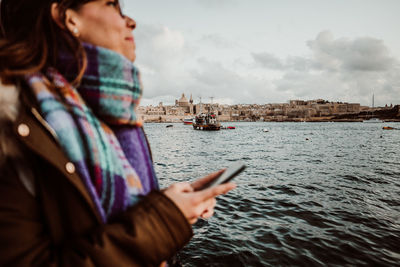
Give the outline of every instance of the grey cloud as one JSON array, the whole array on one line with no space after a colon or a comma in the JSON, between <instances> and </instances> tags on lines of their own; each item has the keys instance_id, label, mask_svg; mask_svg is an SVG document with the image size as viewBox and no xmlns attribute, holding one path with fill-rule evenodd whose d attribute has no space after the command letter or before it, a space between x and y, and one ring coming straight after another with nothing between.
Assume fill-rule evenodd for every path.
<instances>
[{"instance_id":1,"label":"grey cloud","mask_svg":"<svg viewBox=\"0 0 400 267\"><path fill-rule=\"evenodd\" d=\"M309 59L303 57L295 56L291 56L287 58L285 67L296 71L307 71L311 69L313 69L314 65L313 61Z\"/></svg>"},{"instance_id":2,"label":"grey cloud","mask_svg":"<svg viewBox=\"0 0 400 267\"><path fill-rule=\"evenodd\" d=\"M207 42L218 48L223 49L230 48L234 47L234 44L230 41L222 37L221 35L217 34L207 34L209 35L204 35L199 41L199 43Z\"/></svg>"},{"instance_id":3,"label":"grey cloud","mask_svg":"<svg viewBox=\"0 0 400 267\"><path fill-rule=\"evenodd\" d=\"M279 70L291 70L306 71L310 70L337 71L386 71L391 69L397 61L390 55L389 51L382 40L366 37L351 40L343 38L339 39L334 39L332 32L326 31L318 34L315 40L308 41L307 44L312 52L312 56L308 58L304 57L289 57L284 60L278 58L269 52L255 53L251 54L257 66L268 69Z\"/></svg>"},{"instance_id":4,"label":"grey cloud","mask_svg":"<svg viewBox=\"0 0 400 267\"><path fill-rule=\"evenodd\" d=\"M256 65L267 69L276 70L289 70L306 71L312 68L313 64L312 60L302 57L289 56L286 60L282 60L272 54L264 52L265 53L253 53L251 54L256 64Z\"/></svg>"},{"instance_id":5,"label":"grey cloud","mask_svg":"<svg viewBox=\"0 0 400 267\"><path fill-rule=\"evenodd\" d=\"M270 53L265 52L263 53L253 53L251 54L256 63L257 64L262 67L269 69L279 69L277 70L285 69L285 66L283 62L278 58Z\"/></svg>"},{"instance_id":6,"label":"grey cloud","mask_svg":"<svg viewBox=\"0 0 400 267\"><path fill-rule=\"evenodd\" d=\"M142 73L142 77L144 85L144 102L147 103L151 102L156 104L160 101L171 104L181 93L192 94L194 98L198 100L201 95L205 100L212 96L218 99L223 99L231 103L265 103L274 99L274 94L272 85L269 81L256 79L229 69L223 66L223 64L217 61L212 61L204 58L198 59L195 58L196 52L195 48L187 45L184 39L179 33L160 25L141 25L140 31L136 32L137 48L137 63Z\"/></svg>"},{"instance_id":7,"label":"grey cloud","mask_svg":"<svg viewBox=\"0 0 400 267\"><path fill-rule=\"evenodd\" d=\"M141 70L144 87L144 101L147 103L151 102L156 103L160 101L171 104L181 93L192 94L195 99L201 96L206 99L212 96L220 99L224 99L232 103L242 101L249 103L257 102L262 100L267 101L267 82L263 81L256 81L252 77L242 76L234 71L225 68L220 62L212 61L203 58L195 60L193 48L186 45L184 38L177 32L162 26L148 25L141 25L141 31L136 33L136 38L138 45L137 56L137 64Z\"/></svg>"},{"instance_id":8,"label":"grey cloud","mask_svg":"<svg viewBox=\"0 0 400 267\"><path fill-rule=\"evenodd\" d=\"M311 50L312 50L316 66L318 66L322 69L339 70L341 69L359 71L385 71L390 69L395 62L394 58L390 56L389 52L383 41L368 37L358 38L354 40L351 40L343 38L335 40L331 32L326 31L320 33L315 40L309 41L307 43Z\"/></svg>"},{"instance_id":9,"label":"grey cloud","mask_svg":"<svg viewBox=\"0 0 400 267\"><path fill-rule=\"evenodd\" d=\"M316 72L312 71L296 71L290 70L284 73L283 78L273 81L277 91L286 93L290 95L294 98L310 99L319 98L335 101L339 101L360 102L365 105L371 105L371 97L374 93L376 102L380 105L395 103L400 103L400 87L399 83L400 79L400 68L398 65L385 72L357 71L335 71L333 72L329 70Z\"/></svg>"},{"instance_id":10,"label":"grey cloud","mask_svg":"<svg viewBox=\"0 0 400 267\"><path fill-rule=\"evenodd\" d=\"M376 103L381 104L400 103L400 69L399 62L391 56L383 41L371 38L360 38L352 40L342 38L337 40L328 32L324 32L308 43L311 52L309 57L288 57L282 60L270 53L252 53L252 63L245 61L242 57L237 59L238 64L227 66L220 62L206 58L197 59L197 49L188 45L181 33L160 25L143 25L136 31L137 51L137 63L142 72L143 82L145 87L144 98L148 102L157 103L161 101L171 103L183 93L188 94L192 93L196 101L201 96L205 100L212 96L218 99L223 99L231 103L260 103L283 102L289 99L296 98L308 99L319 98L335 101L342 101L359 102L370 105L372 93L375 93ZM250 65L258 73L253 76L252 71L241 73L239 69ZM209 41L218 41L218 36L208 35ZM270 78L268 70L273 70L276 78ZM281 77L275 75L277 70L281 73Z\"/></svg>"},{"instance_id":11,"label":"grey cloud","mask_svg":"<svg viewBox=\"0 0 400 267\"><path fill-rule=\"evenodd\" d=\"M238 74L223 67L221 63L217 62L212 62L204 58L198 59L199 70L192 71L192 75L195 80L200 84L204 85L204 87L208 87L211 89L208 91L214 91L215 88L223 88L230 87L234 84L240 83L240 78Z\"/></svg>"},{"instance_id":12,"label":"grey cloud","mask_svg":"<svg viewBox=\"0 0 400 267\"><path fill-rule=\"evenodd\" d=\"M196 94L205 97L212 97L230 99L235 103L265 103L274 99L274 94L272 84L267 80L262 80L246 75L242 75L239 73L228 69L218 62L208 60L203 58L198 61L199 70L192 71L193 83L192 88L196 88Z\"/></svg>"},{"instance_id":13,"label":"grey cloud","mask_svg":"<svg viewBox=\"0 0 400 267\"><path fill-rule=\"evenodd\" d=\"M137 62L138 62L146 67L155 71L172 71L171 66L178 65L184 61L186 55L191 52L186 49L185 39L180 32L172 30L167 27L160 25L143 25L135 32L137 47Z\"/></svg>"},{"instance_id":14,"label":"grey cloud","mask_svg":"<svg viewBox=\"0 0 400 267\"><path fill-rule=\"evenodd\" d=\"M193 52L186 44L184 37L180 32L172 30L167 27L160 25L146 25L142 24L135 33L137 48L136 52L137 56L136 63L141 71L144 88L144 98L151 99L158 99L154 102L165 101L170 97L170 102L174 101L173 95L176 97L187 90L187 85L190 78L186 70L187 57L188 59Z\"/></svg>"},{"instance_id":15,"label":"grey cloud","mask_svg":"<svg viewBox=\"0 0 400 267\"><path fill-rule=\"evenodd\" d=\"M382 40L367 37L357 38L352 40L344 38L335 39L332 33L326 31L320 33L315 39L307 42L311 52L310 57L288 57L283 60L269 53L252 53L255 65L264 69L281 71L283 76L273 81L276 91L287 94L294 98L324 98L329 100L350 101L356 101L366 104L370 104L370 98L374 92L378 103L400 103L400 65L397 59L391 56L389 51Z\"/></svg>"},{"instance_id":16,"label":"grey cloud","mask_svg":"<svg viewBox=\"0 0 400 267\"><path fill-rule=\"evenodd\" d=\"M282 78L275 81L276 88L278 91L282 91L286 92L292 96L293 98L310 99L322 98L330 100L337 100L346 96L346 88L343 87L343 83L340 76L336 74L321 73L317 74L307 72L291 71L287 71Z\"/></svg>"}]
</instances>

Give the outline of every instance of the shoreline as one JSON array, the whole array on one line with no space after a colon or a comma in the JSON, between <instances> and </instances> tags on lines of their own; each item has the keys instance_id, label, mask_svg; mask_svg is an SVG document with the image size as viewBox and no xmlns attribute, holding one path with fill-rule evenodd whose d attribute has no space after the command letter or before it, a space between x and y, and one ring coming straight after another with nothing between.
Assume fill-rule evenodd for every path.
<instances>
[{"instance_id":1,"label":"shoreline","mask_svg":"<svg viewBox=\"0 0 400 267\"><path fill-rule=\"evenodd\" d=\"M400 105L396 105L395 107L387 109L383 109L371 111L363 111L354 113L334 114L325 114L317 116L304 116L305 114L301 116L295 116L291 114L282 113L281 115L261 114L251 110L250 113L245 113L237 115L218 114L218 120L221 122L226 122L230 123L237 122L256 122L260 121L269 122L362 122L374 118L380 119L385 122L400 122ZM182 123L184 119L193 118L196 114L186 113L177 115L159 114L144 114L138 113L142 120L146 123L152 122L157 123Z\"/></svg>"},{"instance_id":2,"label":"shoreline","mask_svg":"<svg viewBox=\"0 0 400 267\"><path fill-rule=\"evenodd\" d=\"M365 120L278 120L258 121L248 121L245 120L241 121L220 121L220 123L236 123L257 122L263 122L267 123L271 122L282 123L288 122L301 123L319 123L324 122L328 123L337 122L356 123L355 122L361 123ZM144 121L144 123L148 123L167 124L183 124L183 121ZM382 120L382 122L378 122L373 124L394 123L399 123L400 119L393 119L389 120ZM192 125L187 125L190 126Z\"/></svg>"}]
</instances>

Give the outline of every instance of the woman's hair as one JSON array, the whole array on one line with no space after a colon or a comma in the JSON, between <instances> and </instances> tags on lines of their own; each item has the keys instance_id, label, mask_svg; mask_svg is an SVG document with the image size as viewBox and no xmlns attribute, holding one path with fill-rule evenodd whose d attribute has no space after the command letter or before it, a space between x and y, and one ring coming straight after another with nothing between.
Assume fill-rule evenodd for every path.
<instances>
[{"instance_id":1,"label":"woman's hair","mask_svg":"<svg viewBox=\"0 0 400 267\"><path fill-rule=\"evenodd\" d=\"M60 21L65 24L65 13L67 9L79 10L82 5L93 0L0 0L0 79L4 82L12 82L17 78L23 75L45 70L48 67L56 67L59 54L61 50L70 53L75 57L79 75L75 78L74 84L79 82L86 68L87 63L85 51L79 40L70 33L66 27L62 28L56 24L51 15L51 7L54 2L59 4Z\"/></svg>"}]
</instances>

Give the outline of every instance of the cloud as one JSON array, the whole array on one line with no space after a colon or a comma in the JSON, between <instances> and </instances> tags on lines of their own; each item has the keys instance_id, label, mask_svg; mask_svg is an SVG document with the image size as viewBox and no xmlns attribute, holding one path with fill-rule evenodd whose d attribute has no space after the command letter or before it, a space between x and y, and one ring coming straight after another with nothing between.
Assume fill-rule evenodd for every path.
<instances>
[{"instance_id":1,"label":"cloud","mask_svg":"<svg viewBox=\"0 0 400 267\"><path fill-rule=\"evenodd\" d=\"M204 35L199 41L199 43L203 43L206 42L214 46L215 47L220 49L224 49L231 48L235 46L234 43L224 38L221 35L217 34L206 34L208 35Z\"/></svg>"},{"instance_id":2,"label":"cloud","mask_svg":"<svg viewBox=\"0 0 400 267\"><path fill-rule=\"evenodd\" d=\"M313 39L305 43L310 52L305 56L291 56L280 58L267 51L248 51L249 58L238 55L226 61L229 45L223 59L206 53L200 56L198 45L188 43L183 33L162 25L143 25L135 32L137 43L137 63L142 73L143 82L145 87L143 104L157 104L161 101L171 105L183 92L187 95L193 94L196 103L201 96L204 102L208 102L213 97L224 104L285 102L290 99L309 99L322 98L333 101L359 102L365 105L370 104L373 92L379 105L400 103L400 65L398 60L392 56L382 40L366 37L352 39L344 38L335 38L331 32L321 32ZM203 35L204 46L207 42L215 47L227 45L225 39L218 35Z\"/></svg>"},{"instance_id":3,"label":"cloud","mask_svg":"<svg viewBox=\"0 0 400 267\"><path fill-rule=\"evenodd\" d=\"M284 92L294 98L301 98L305 99L322 98L339 101L360 102L364 104L370 104L371 97L374 92L380 105L393 102L400 103L400 65L397 59L392 56L382 40L369 37L364 37L353 39L341 38L335 39L332 33L327 30L318 34L315 39L307 42L310 52L309 57L288 57L284 59L280 59L271 54L266 52L252 53L255 68L263 68L267 70L278 70L282 73L282 77L273 81L277 92Z\"/></svg>"},{"instance_id":4,"label":"cloud","mask_svg":"<svg viewBox=\"0 0 400 267\"><path fill-rule=\"evenodd\" d=\"M148 25L142 24L135 33L137 45L137 58L136 63L141 71L144 88L144 98L143 103L157 103L161 101L169 103L173 103L175 99L187 90L187 85L189 77L186 70L188 62L187 58L191 57L193 52L186 44L185 38L181 32L173 30L163 25Z\"/></svg>"},{"instance_id":5,"label":"cloud","mask_svg":"<svg viewBox=\"0 0 400 267\"><path fill-rule=\"evenodd\" d=\"M172 104L183 92L187 95L192 94L196 102L201 96L205 102L209 102L211 97L215 97L215 99L225 104L244 103L264 103L272 100L272 84L265 79L260 79L256 77L238 72L227 67L220 61L203 57L198 58L198 51L195 46L190 46L180 32L161 25L141 25L140 30L136 31L137 48L137 59L136 63L141 71L144 87L144 98L141 104L157 104L162 101L166 104Z\"/></svg>"},{"instance_id":6,"label":"cloud","mask_svg":"<svg viewBox=\"0 0 400 267\"><path fill-rule=\"evenodd\" d=\"M261 52L263 53L252 53L252 56L256 63L257 64L262 67L270 69L274 69L281 70L286 68L286 67L283 61L275 56L271 54L266 52Z\"/></svg>"},{"instance_id":7,"label":"cloud","mask_svg":"<svg viewBox=\"0 0 400 267\"><path fill-rule=\"evenodd\" d=\"M313 64L311 60L303 57L293 56L288 57L285 61L277 57L272 54L265 52L259 53L250 53L255 62L255 66L262 67L267 69L276 70L282 70L280 71L288 70L307 71L311 69Z\"/></svg>"},{"instance_id":8,"label":"cloud","mask_svg":"<svg viewBox=\"0 0 400 267\"><path fill-rule=\"evenodd\" d=\"M271 99L270 98L272 87L271 83L265 79L259 79L253 76L247 75L243 75L240 73L229 69L223 66L222 63L212 60L202 58L198 60L198 69L191 72L192 82L191 88L196 88L196 93L201 96L207 98L214 97L218 99L225 99L225 103L264 103Z\"/></svg>"},{"instance_id":9,"label":"cloud","mask_svg":"<svg viewBox=\"0 0 400 267\"><path fill-rule=\"evenodd\" d=\"M344 38L338 39L335 40L332 33L328 31L326 31L319 33L316 39L306 42L314 54L315 63L322 69L361 71L386 71L393 67L395 62L394 58L390 56L389 51L382 40L380 40L368 37L359 38L352 40Z\"/></svg>"},{"instance_id":10,"label":"cloud","mask_svg":"<svg viewBox=\"0 0 400 267\"><path fill-rule=\"evenodd\" d=\"M289 57L285 60L280 59L273 55L267 52L251 53L254 60L257 65L268 69L285 70L303 70L305 71L313 69L336 71L387 71L394 67L396 63L396 59L391 56L387 48L382 40L367 37L351 40L343 38L335 40L332 33L328 31L319 33L315 40L308 41L307 44L311 51L312 55L310 58L300 57Z\"/></svg>"},{"instance_id":11,"label":"cloud","mask_svg":"<svg viewBox=\"0 0 400 267\"><path fill-rule=\"evenodd\" d=\"M184 55L182 53L185 47L185 40L181 32L172 30L166 26L158 25L142 25L135 33L137 41L137 61L154 71L157 71L169 69L169 65L177 64L184 59Z\"/></svg>"}]
</instances>

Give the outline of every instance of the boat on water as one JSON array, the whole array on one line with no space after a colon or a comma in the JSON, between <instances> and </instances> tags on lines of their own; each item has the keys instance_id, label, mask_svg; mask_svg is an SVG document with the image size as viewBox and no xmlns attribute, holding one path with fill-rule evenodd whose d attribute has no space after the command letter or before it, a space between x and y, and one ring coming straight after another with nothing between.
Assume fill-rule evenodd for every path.
<instances>
[{"instance_id":1,"label":"boat on water","mask_svg":"<svg viewBox=\"0 0 400 267\"><path fill-rule=\"evenodd\" d=\"M217 119L217 117L214 113L210 113L204 114L206 113L202 113L198 115L197 115L194 120L193 123L193 128L196 130L213 131L217 131L221 129L221 125Z\"/></svg>"},{"instance_id":2,"label":"boat on water","mask_svg":"<svg viewBox=\"0 0 400 267\"><path fill-rule=\"evenodd\" d=\"M385 122L381 120L378 118L372 118L368 120L364 120L363 123L381 123Z\"/></svg>"},{"instance_id":3,"label":"boat on water","mask_svg":"<svg viewBox=\"0 0 400 267\"><path fill-rule=\"evenodd\" d=\"M192 125L194 120L193 118L187 118L183 120L183 123L186 125Z\"/></svg>"},{"instance_id":4,"label":"boat on water","mask_svg":"<svg viewBox=\"0 0 400 267\"><path fill-rule=\"evenodd\" d=\"M396 128L388 126L386 126L381 129L386 130L400 130L400 128Z\"/></svg>"}]
</instances>

